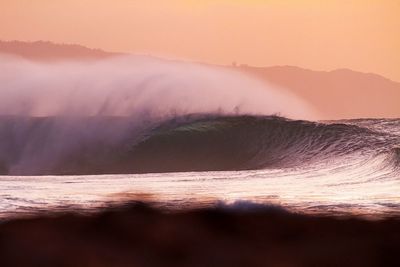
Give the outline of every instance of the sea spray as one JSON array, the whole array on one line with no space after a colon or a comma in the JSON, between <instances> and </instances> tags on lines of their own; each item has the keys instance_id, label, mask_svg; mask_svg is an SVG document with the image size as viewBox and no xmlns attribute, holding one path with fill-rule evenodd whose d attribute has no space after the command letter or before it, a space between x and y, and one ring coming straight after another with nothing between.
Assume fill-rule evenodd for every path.
<instances>
[{"instance_id":1,"label":"sea spray","mask_svg":"<svg viewBox=\"0 0 400 267\"><path fill-rule=\"evenodd\" d=\"M118 173L133 170L129 163L122 164L134 145L144 138L149 129L168 119L181 117L189 113L208 114L262 114L266 115L279 114L294 118L312 118L316 115L304 102L284 90L278 89L240 73L220 67L213 67L197 64L176 62L136 56L124 56L98 61L67 61L48 63L40 63L9 56L2 55L0 62L0 171L4 174L94 173L112 172Z\"/></svg>"}]
</instances>

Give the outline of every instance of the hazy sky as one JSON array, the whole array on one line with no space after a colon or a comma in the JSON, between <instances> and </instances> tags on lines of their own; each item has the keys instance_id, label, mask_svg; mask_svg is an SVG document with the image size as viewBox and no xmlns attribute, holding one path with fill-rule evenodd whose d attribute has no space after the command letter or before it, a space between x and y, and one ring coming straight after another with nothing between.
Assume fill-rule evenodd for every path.
<instances>
[{"instance_id":1,"label":"hazy sky","mask_svg":"<svg viewBox=\"0 0 400 267\"><path fill-rule=\"evenodd\" d=\"M298 0L230 0L106 0L0 0L0 40L49 40L62 43L75 43L112 51L122 51L138 53L147 53L160 56L223 64L229 64L234 61L251 65L263 66L276 65L292 65L319 70L329 70L337 68L349 68L360 71L377 73L400 82L400 0L340 0L336 1Z\"/></svg>"}]
</instances>

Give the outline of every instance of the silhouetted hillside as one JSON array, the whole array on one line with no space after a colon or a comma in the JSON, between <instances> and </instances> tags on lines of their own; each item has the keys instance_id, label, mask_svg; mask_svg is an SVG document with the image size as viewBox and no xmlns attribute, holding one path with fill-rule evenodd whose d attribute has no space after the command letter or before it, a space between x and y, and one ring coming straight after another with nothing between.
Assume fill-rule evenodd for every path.
<instances>
[{"instance_id":1,"label":"silhouetted hillside","mask_svg":"<svg viewBox=\"0 0 400 267\"><path fill-rule=\"evenodd\" d=\"M358 72L346 69L340 69L332 71L313 71L291 66L278 66L261 68L246 66L240 66L239 70L253 75L261 79L280 86L289 90L309 102L326 117L339 119L343 118L380 117L400 117L400 83L392 81L376 74Z\"/></svg>"},{"instance_id":2,"label":"silhouetted hillside","mask_svg":"<svg viewBox=\"0 0 400 267\"><path fill-rule=\"evenodd\" d=\"M0 53L16 55L24 58L32 60L45 61L54 61L70 59L72 60L81 59L86 60L101 59L110 57L115 56L121 54L108 52L98 49L92 49L82 46L78 45L66 44L57 44L50 42L40 41L32 42L10 41L0 41Z\"/></svg>"}]
</instances>

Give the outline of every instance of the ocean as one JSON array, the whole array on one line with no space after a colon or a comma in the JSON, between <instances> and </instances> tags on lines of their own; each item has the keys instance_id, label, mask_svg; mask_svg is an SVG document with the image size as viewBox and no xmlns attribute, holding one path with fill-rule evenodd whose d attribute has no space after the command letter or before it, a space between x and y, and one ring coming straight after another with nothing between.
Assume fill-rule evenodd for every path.
<instances>
[{"instance_id":1,"label":"ocean","mask_svg":"<svg viewBox=\"0 0 400 267\"><path fill-rule=\"evenodd\" d=\"M287 119L275 116L231 115L202 115L197 114L171 118L148 124L140 130L129 127L131 120L111 120L102 118L68 119L68 127L59 127L61 119L47 118L38 119L9 117L2 118L0 125L1 164L4 175L0 176L0 217L4 219L16 216L36 214L41 212L70 210L85 211L133 200L140 200L173 210L189 207L207 207L218 206L229 209L249 210L263 208L283 209L297 213L341 216L355 215L373 218L400 216L400 119L365 119L313 122ZM99 129L113 128L112 142L99 133L96 140L84 137L88 130ZM79 137L77 143L69 141L68 149L53 146L70 136ZM134 134L119 134L117 129L122 129ZM8 147L13 147L13 153L7 153ZM71 157L76 160L71 164Z\"/></svg>"}]
</instances>

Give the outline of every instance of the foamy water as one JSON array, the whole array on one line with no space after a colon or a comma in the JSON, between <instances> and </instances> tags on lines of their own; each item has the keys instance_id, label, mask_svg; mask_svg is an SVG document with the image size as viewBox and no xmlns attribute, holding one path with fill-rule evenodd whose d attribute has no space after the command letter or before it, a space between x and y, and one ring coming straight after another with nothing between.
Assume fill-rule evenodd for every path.
<instances>
[{"instance_id":1,"label":"foamy water","mask_svg":"<svg viewBox=\"0 0 400 267\"><path fill-rule=\"evenodd\" d=\"M46 211L74 210L83 211L131 200L144 200L159 206L175 209L232 204L232 207L247 205L250 209L253 203L279 206L294 212L310 214L345 215L359 215L373 217L400 216L399 130L400 126L399 120L358 120L356 121L342 121L347 126L356 125L372 130L371 135L358 134L349 139L340 139L334 143L329 142L332 151L325 149L317 154L317 159L287 167L282 167L281 163L258 170L199 172L163 173L120 175L26 176L0 176L0 218ZM342 147L355 149L350 153L341 153ZM333 128L322 127L330 132ZM357 142L366 145L355 146ZM328 156L321 156L328 151ZM345 141L350 143L343 146Z\"/></svg>"},{"instance_id":2,"label":"foamy water","mask_svg":"<svg viewBox=\"0 0 400 267\"><path fill-rule=\"evenodd\" d=\"M208 206L217 205L221 202L229 204L239 201L249 201L257 203L278 205L290 210L303 213L336 214L350 214L380 216L400 215L400 180L395 177L387 178L388 173L382 172L380 178L376 177L372 180L367 176L360 178L360 173L349 171L342 172L333 170L307 172L300 170L296 171L268 170L225 172L203 172L131 175L62 176L0 177L0 185L2 189L0 199L1 216L32 213L45 210L84 209L99 207L112 203L134 199L143 199L173 209L194 206Z\"/></svg>"}]
</instances>

